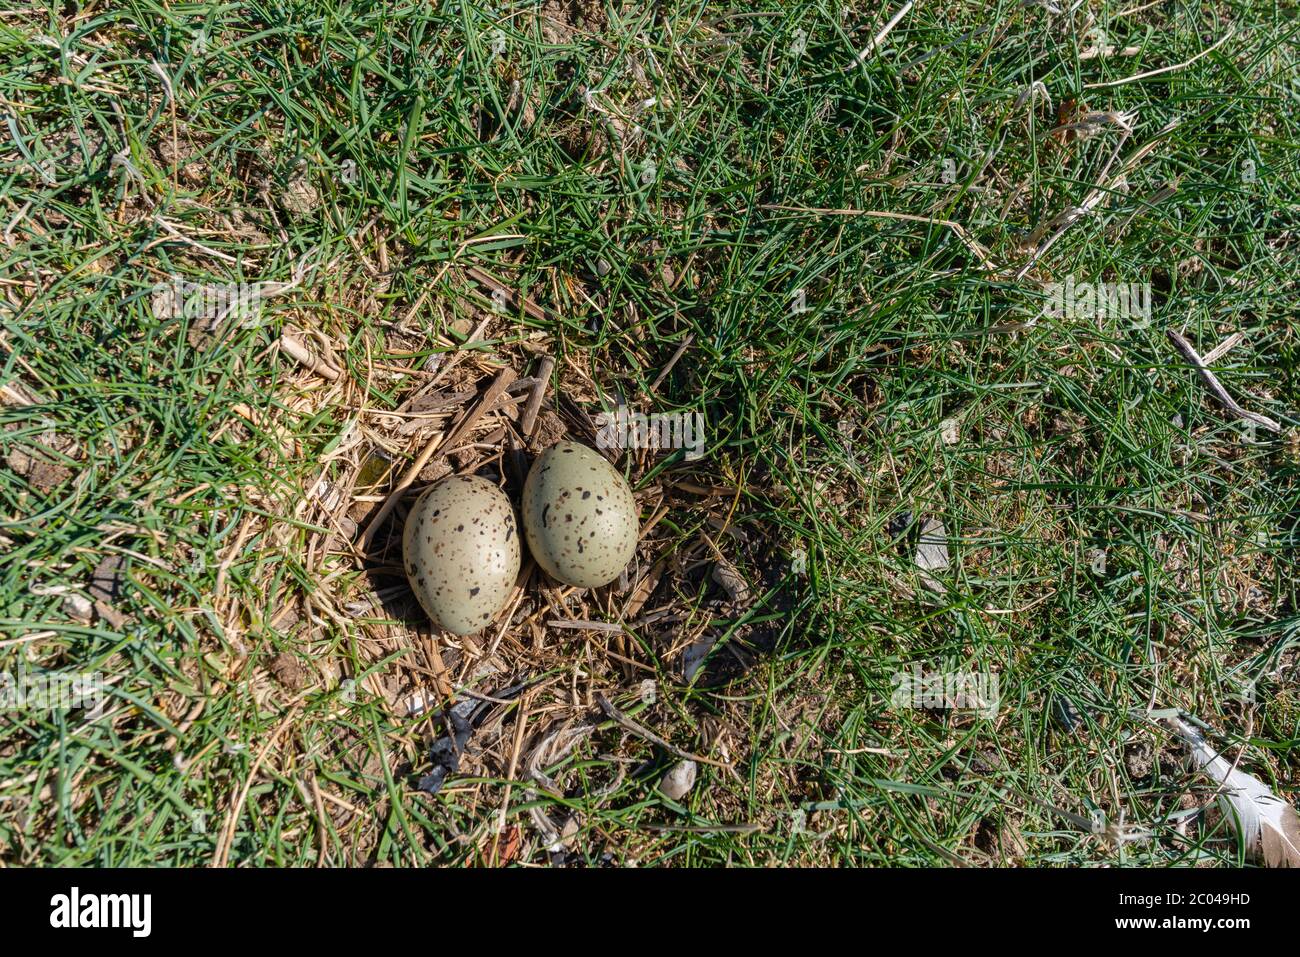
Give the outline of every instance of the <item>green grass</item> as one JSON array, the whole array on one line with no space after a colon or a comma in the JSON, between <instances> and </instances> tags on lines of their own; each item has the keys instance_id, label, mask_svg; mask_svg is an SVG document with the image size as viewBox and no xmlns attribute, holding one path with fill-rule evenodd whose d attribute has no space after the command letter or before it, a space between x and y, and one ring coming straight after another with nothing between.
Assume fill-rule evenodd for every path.
<instances>
[{"instance_id":1,"label":"green grass","mask_svg":"<svg viewBox=\"0 0 1300 957\"><path fill-rule=\"evenodd\" d=\"M69 7L1 17L0 135L0 380L36 401L1 406L0 671L101 672L114 683L107 714L9 709L0 720L0 861L32 865L208 864L237 805L228 860L251 865L464 864L492 859L498 820L519 827L518 862L549 862L532 810L576 822L567 862L670 865L1237 864L1242 856L1222 818L1180 816L1210 799L1173 744L1139 717L1149 704L1193 711L1257 774L1294 801L1300 783L1297 602L1300 196L1296 7L1291 3L1087 3L1067 18L1021 3L919 3L861 65L846 69L900 4L638 5L546 4L568 27L538 16L538 4L320 2ZM569 796L541 796L510 761L518 711L502 709L504 743L433 798L417 791L436 727L393 707L383 683L427 673L427 658L395 620L345 610L371 590L358 562L324 550L330 531L306 494L384 437L369 410L394 410L490 303L465 267L485 268L550 311L497 324L475 357L527 363L523 343L546 345L588 409L643 394L653 411L704 411L709 451L699 464L664 455L633 474L642 490L680 481L742 489L738 499L673 494L646 557L680 556L652 604L680 611L682 631L634 627L618 664L601 634L547 632L546 651L501 649L507 672L473 684L481 694L530 677L550 682L528 703L527 736L556 719L600 720L596 691L680 748L733 763L735 774L708 765L683 805L654 791L671 757L605 721L549 771ZM190 282L302 282L268 302L265 319L213 339L153 311L153 286L175 274ZM1097 211L1074 224L1021 279L1025 237L1097 185L1122 133L1112 124L1079 141L1051 136L1061 103L1136 114ZM890 707L891 677L912 666L998 675L1002 701L993 717ZM1151 324L1040 317L1041 281L1150 282ZM731 684L684 683L676 669L677 640L698 624L738 643L766 628L775 647ZM1172 327L1207 352L1233 332L1244 338L1214 365L1230 393L1288 430L1251 434L1220 409L1164 336ZM121 625L72 618L63 605L106 557L122 558ZM952 556L941 595L921 584L903 514L942 520ZM331 348L339 382L313 377L271 346L290 327ZM703 532L755 586L746 608L719 607ZM1117 847L1018 793L1155 832ZM47 488L13 465L36 442L70 473ZM1123 55L1085 59L1089 11ZM1226 43L1185 67L1109 88L1095 85L1186 62L1232 31ZM296 690L267 673L283 653L308 675ZM1074 732L1050 719L1063 696L1084 715ZM319 202L295 213L284 192L301 179ZM992 270L943 221L959 223L998 268ZM656 704L635 705L643 677L658 679ZM652 394L650 386L688 336L691 344ZM1117 165L1150 143L1119 187ZM940 423L956 418L960 440L945 444ZM1052 98L1017 101L1038 80ZM731 518L744 544L708 523ZM400 464L421 449L387 442Z\"/></svg>"}]
</instances>

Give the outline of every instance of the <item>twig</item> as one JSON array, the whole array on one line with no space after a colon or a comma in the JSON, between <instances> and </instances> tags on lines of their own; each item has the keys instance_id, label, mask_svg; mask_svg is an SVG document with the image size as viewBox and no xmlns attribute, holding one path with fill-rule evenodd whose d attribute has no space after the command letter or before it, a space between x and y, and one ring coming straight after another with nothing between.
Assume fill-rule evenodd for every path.
<instances>
[{"instance_id":1,"label":"twig","mask_svg":"<svg viewBox=\"0 0 1300 957\"><path fill-rule=\"evenodd\" d=\"M1237 332L1226 339L1208 353L1201 357L1203 362L1207 366L1212 365L1235 347L1244 337L1243 333Z\"/></svg>"},{"instance_id":2,"label":"twig","mask_svg":"<svg viewBox=\"0 0 1300 957\"><path fill-rule=\"evenodd\" d=\"M317 359L307 348L287 334L283 334L278 342L281 349L304 366L316 373L332 381L336 381L340 376L341 372L322 360Z\"/></svg>"},{"instance_id":3,"label":"twig","mask_svg":"<svg viewBox=\"0 0 1300 957\"><path fill-rule=\"evenodd\" d=\"M102 600L96 600L94 603L94 608L101 618L107 622L116 630L121 631L126 622L126 617L106 602Z\"/></svg>"},{"instance_id":4,"label":"twig","mask_svg":"<svg viewBox=\"0 0 1300 957\"><path fill-rule=\"evenodd\" d=\"M1088 214L1107 197L1109 171L1133 132L1126 122L1121 128L1121 136L1105 164L1095 186L1091 188L1080 204L1067 207L1051 219L1036 227L1028 240L1035 247L1029 258L1014 275L1017 280L1023 278L1060 237L1072 226Z\"/></svg>"},{"instance_id":5,"label":"twig","mask_svg":"<svg viewBox=\"0 0 1300 957\"><path fill-rule=\"evenodd\" d=\"M648 391L652 393L656 391L658 387L675 366L687 349L693 342L695 337L695 333L689 333L675 351L667 363L650 386Z\"/></svg>"},{"instance_id":6,"label":"twig","mask_svg":"<svg viewBox=\"0 0 1300 957\"><path fill-rule=\"evenodd\" d=\"M553 357L546 355L541 360L536 376L536 383L523 412L520 422L520 432L526 438L531 437L555 364Z\"/></svg>"},{"instance_id":7,"label":"twig","mask_svg":"<svg viewBox=\"0 0 1300 957\"><path fill-rule=\"evenodd\" d=\"M1120 164L1119 171L1112 178L1109 172L1132 133L1131 122L1137 118L1131 114L1119 114L1121 134L1115 148L1106 162L1096 183L1078 205L1069 206L1051 219L1035 228L1028 241L1035 247L1028 259L1014 275L1017 280L1023 278L1062 235L1109 196L1111 190L1133 170L1142 159L1155 150L1163 138L1180 124L1181 119L1176 119L1167 124L1150 140L1137 149ZM1050 231L1050 236L1043 238Z\"/></svg>"},{"instance_id":8,"label":"twig","mask_svg":"<svg viewBox=\"0 0 1300 957\"><path fill-rule=\"evenodd\" d=\"M529 316L540 321L557 318L546 309L485 271L475 266L466 266L466 272L471 278L495 291L501 291L518 303Z\"/></svg>"},{"instance_id":9,"label":"twig","mask_svg":"<svg viewBox=\"0 0 1300 957\"><path fill-rule=\"evenodd\" d=\"M884 40L910 10L914 5L915 0L907 0L903 7L893 16L875 36L869 44L855 57L853 62L846 69L850 70L855 66L861 64Z\"/></svg>"},{"instance_id":10,"label":"twig","mask_svg":"<svg viewBox=\"0 0 1300 957\"><path fill-rule=\"evenodd\" d=\"M546 622L547 627L576 630L588 630L614 633L621 632L625 629L623 624L585 620L551 619Z\"/></svg>"},{"instance_id":11,"label":"twig","mask_svg":"<svg viewBox=\"0 0 1300 957\"><path fill-rule=\"evenodd\" d=\"M1195 367L1206 386L1219 403L1235 416L1254 423L1272 432L1279 433L1283 430L1281 424L1266 416L1246 410L1234 400L1187 339L1171 328L1167 333L1170 340L1187 361Z\"/></svg>"},{"instance_id":12,"label":"twig","mask_svg":"<svg viewBox=\"0 0 1300 957\"><path fill-rule=\"evenodd\" d=\"M238 264L239 260L234 257L214 249L186 236L178 230L161 215L154 216L154 222L162 228L175 239L210 256L232 264Z\"/></svg>"},{"instance_id":13,"label":"twig","mask_svg":"<svg viewBox=\"0 0 1300 957\"><path fill-rule=\"evenodd\" d=\"M19 382L14 380L8 383L0 384L0 400L7 404L22 406L28 406L37 404L37 400L31 397L28 390Z\"/></svg>"},{"instance_id":14,"label":"twig","mask_svg":"<svg viewBox=\"0 0 1300 957\"><path fill-rule=\"evenodd\" d=\"M435 436L407 470L387 498L367 528L362 539L362 549L369 547L376 533L393 510L405 492L414 482L421 471L439 448L450 452L475 425L480 417L493 406L514 378L514 371L507 368L500 371L486 391L481 401L448 437Z\"/></svg>"},{"instance_id":15,"label":"twig","mask_svg":"<svg viewBox=\"0 0 1300 957\"><path fill-rule=\"evenodd\" d=\"M732 766L716 759L693 754L677 747L628 717L612 704L604 694L598 693L597 700L601 707L614 722L629 731L659 746L680 759L691 760L730 770Z\"/></svg>"},{"instance_id":16,"label":"twig","mask_svg":"<svg viewBox=\"0 0 1300 957\"><path fill-rule=\"evenodd\" d=\"M980 259L985 268L991 270L995 268L988 250L975 240L961 224L955 221L898 212L849 208L827 208L772 204L765 204L759 208L777 211L810 213L822 215L855 216L920 223L950 228L970 251Z\"/></svg>"},{"instance_id":17,"label":"twig","mask_svg":"<svg viewBox=\"0 0 1300 957\"><path fill-rule=\"evenodd\" d=\"M1115 87L1169 72L1182 69L1194 63L1214 51L1234 35L1235 31L1230 29L1219 41L1200 53L1181 63L1131 76L1122 80L1085 84L1084 89L1094 89Z\"/></svg>"},{"instance_id":18,"label":"twig","mask_svg":"<svg viewBox=\"0 0 1300 957\"><path fill-rule=\"evenodd\" d=\"M497 401L505 392L515 377L514 371L508 367L501 370L486 390L482 399L469 413L453 431L444 444L446 451L453 451L472 430L483 415L494 407Z\"/></svg>"}]
</instances>

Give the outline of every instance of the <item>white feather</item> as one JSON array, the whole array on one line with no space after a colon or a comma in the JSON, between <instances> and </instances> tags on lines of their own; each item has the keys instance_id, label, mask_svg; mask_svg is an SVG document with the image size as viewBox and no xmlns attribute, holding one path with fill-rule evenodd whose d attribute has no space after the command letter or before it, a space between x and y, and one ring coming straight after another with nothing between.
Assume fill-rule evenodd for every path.
<instances>
[{"instance_id":1,"label":"white feather","mask_svg":"<svg viewBox=\"0 0 1300 957\"><path fill-rule=\"evenodd\" d=\"M1275 794L1267 785L1253 775L1236 768L1213 748L1199 730L1181 718L1171 716L1165 722L1190 745L1197 767L1220 785L1220 801L1236 829L1247 851L1262 860L1268 867L1300 867L1300 818L1293 807Z\"/></svg>"}]
</instances>

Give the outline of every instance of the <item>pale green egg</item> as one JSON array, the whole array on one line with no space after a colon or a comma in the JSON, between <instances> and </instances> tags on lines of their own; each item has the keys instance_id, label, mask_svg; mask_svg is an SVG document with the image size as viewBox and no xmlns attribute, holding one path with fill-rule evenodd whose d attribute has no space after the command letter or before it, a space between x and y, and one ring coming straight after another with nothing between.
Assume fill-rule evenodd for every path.
<instances>
[{"instance_id":1,"label":"pale green egg","mask_svg":"<svg viewBox=\"0 0 1300 957\"><path fill-rule=\"evenodd\" d=\"M434 623L456 635L470 634L490 625L511 596L521 564L519 539L513 509L506 495L494 484L477 476L450 476L430 487L418 498L407 519L403 535L404 567L415 595Z\"/></svg>"},{"instance_id":2,"label":"pale green egg","mask_svg":"<svg viewBox=\"0 0 1300 957\"><path fill-rule=\"evenodd\" d=\"M530 550L538 563L552 577L567 584L587 588L601 587L618 577L633 556L639 536L639 508L625 479L597 451L570 441L563 441L544 452L534 463L524 485L522 508L525 533Z\"/></svg>"}]
</instances>

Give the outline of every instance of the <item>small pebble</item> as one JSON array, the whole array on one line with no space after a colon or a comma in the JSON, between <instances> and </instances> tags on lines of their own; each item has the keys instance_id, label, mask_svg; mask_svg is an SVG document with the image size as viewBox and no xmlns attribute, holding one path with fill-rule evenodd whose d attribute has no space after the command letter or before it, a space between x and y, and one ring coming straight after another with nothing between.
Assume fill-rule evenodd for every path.
<instances>
[{"instance_id":1,"label":"small pebble","mask_svg":"<svg viewBox=\"0 0 1300 957\"><path fill-rule=\"evenodd\" d=\"M93 605L87 598L79 594L71 593L64 598L63 605L64 613L71 618L81 621L89 621L92 616Z\"/></svg>"},{"instance_id":2,"label":"small pebble","mask_svg":"<svg viewBox=\"0 0 1300 957\"><path fill-rule=\"evenodd\" d=\"M950 418L943 420L940 424L940 432L943 443L950 446L959 444L960 440L960 423L958 419L954 418Z\"/></svg>"},{"instance_id":3,"label":"small pebble","mask_svg":"<svg viewBox=\"0 0 1300 957\"><path fill-rule=\"evenodd\" d=\"M659 786L659 792L672 801L680 801L689 793L695 782L697 770L696 762L689 760L681 760L666 773Z\"/></svg>"}]
</instances>

